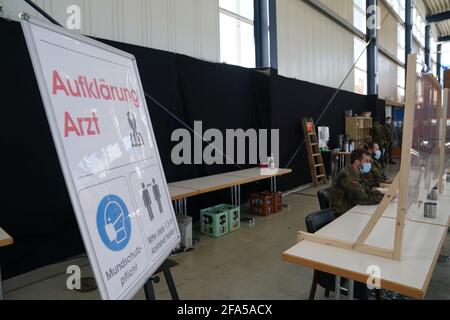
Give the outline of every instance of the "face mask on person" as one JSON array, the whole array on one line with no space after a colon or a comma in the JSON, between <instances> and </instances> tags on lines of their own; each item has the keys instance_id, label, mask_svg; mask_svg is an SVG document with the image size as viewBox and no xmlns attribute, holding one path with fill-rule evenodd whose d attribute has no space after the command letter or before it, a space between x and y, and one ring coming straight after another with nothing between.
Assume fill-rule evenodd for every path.
<instances>
[{"instance_id":1,"label":"face mask on person","mask_svg":"<svg viewBox=\"0 0 450 320\"><path fill-rule=\"evenodd\" d=\"M377 161L378 160L380 159L382 154L380 150L377 150L374 155L374 157Z\"/></svg>"},{"instance_id":2,"label":"face mask on person","mask_svg":"<svg viewBox=\"0 0 450 320\"><path fill-rule=\"evenodd\" d=\"M361 170L360 168L362 174L368 174L371 170L372 166L371 168L371 163L364 163L363 165L362 163Z\"/></svg>"}]
</instances>

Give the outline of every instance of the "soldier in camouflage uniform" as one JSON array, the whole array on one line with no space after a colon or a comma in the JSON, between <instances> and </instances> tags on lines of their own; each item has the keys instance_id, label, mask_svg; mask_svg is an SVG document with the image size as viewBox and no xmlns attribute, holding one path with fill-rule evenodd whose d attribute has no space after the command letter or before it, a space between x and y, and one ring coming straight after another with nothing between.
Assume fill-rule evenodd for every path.
<instances>
[{"instance_id":1,"label":"soldier in camouflage uniform","mask_svg":"<svg viewBox=\"0 0 450 320\"><path fill-rule=\"evenodd\" d=\"M378 144L380 148L381 151L386 148L385 129L378 119L376 119L374 123L372 138L372 142ZM383 153L382 155L382 159L381 157L380 162L383 168L385 166L384 155Z\"/></svg>"},{"instance_id":2,"label":"soldier in camouflage uniform","mask_svg":"<svg viewBox=\"0 0 450 320\"><path fill-rule=\"evenodd\" d=\"M362 175L363 182L371 188L379 187L381 183L389 184L393 182L387 178L380 162L382 154L379 147L378 143L369 143L364 146L364 150L370 153L372 157L372 167L370 172L366 174Z\"/></svg>"},{"instance_id":3,"label":"soldier in camouflage uniform","mask_svg":"<svg viewBox=\"0 0 450 320\"><path fill-rule=\"evenodd\" d=\"M392 123L392 119L393 118L390 117L386 118L386 123L384 128L386 144L386 153L385 157L386 163L393 164L397 164L393 161L392 156L392 150L395 140L395 133L394 128Z\"/></svg>"},{"instance_id":4,"label":"soldier in camouflage uniform","mask_svg":"<svg viewBox=\"0 0 450 320\"><path fill-rule=\"evenodd\" d=\"M383 194L378 191L373 190L362 181L361 173L368 173L371 169L371 165L370 161L371 157L369 153L361 149L354 150L350 157L351 163L344 168L334 180L330 191L331 199L331 208L334 214L338 217L357 205L375 205L380 203L383 198Z\"/></svg>"}]
</instances>

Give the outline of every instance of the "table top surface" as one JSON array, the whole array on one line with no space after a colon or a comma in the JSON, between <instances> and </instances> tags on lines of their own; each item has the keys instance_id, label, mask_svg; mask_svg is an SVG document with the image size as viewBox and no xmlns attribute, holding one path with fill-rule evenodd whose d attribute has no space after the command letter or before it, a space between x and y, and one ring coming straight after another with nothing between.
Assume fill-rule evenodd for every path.
<instances>
[{"instance_id":1,"label":"table top surface","mask_svg":"<svg viewBox=\"0 0 450 320\"><path fill-rule=\"evenodd\" d=\"M436 218L432 219L424 217L423 206L422 204L418 209L416 208L408 210L407 219L413 221L438 225L445 226L448 224L450 216L450 210L439 210ZM444 183L445 188L443 192L438 194L438 207L444 208L450 208L450 183ZM384 210L383 217L389 218L396 219L398 203L395 199L393 202L389 204L385 211ZM371 215L376 209L377 205L372 206L368 206L358 205L350 210L349 212L365 214ZM426 197L422 195L419 200L426 201ZM423 194L427 193L425 190Z\"/></svg>"},{"instance_id":2,"label":"table top surface","mask_svg":"<svg viewBox=\"0 0 450 320\"><path fill-rule=\"evenodd\" d=\"M249 183L291 173L292 169L280 169L275 173L268 175L261 175L261 170L258 168L251 168L232 172L208 176L193 179L170 183L168 185L172 200L177 200L214 191L225 189L230 187Z\"/></svg>"},{"instance_id":3,"label":"table top surface","mask_svg":"<svg viewBox=\"0 0 450 320\"><path fill-rule=\"evenodd\" d=\"M171 184L168 184L169 193L170 193L172 201L178 200L183 198L195 196L199 194L199 191L194 189L186 188L179 187Z\"/></svg>"},{"instance_id":4,"label":"table top surface","mask_svg":"<svg viewBox=\"0 0 450 320\"><path fill-rule=\"evenodd\" d=\"M405 229L402 260L399 261L366 254L355 251L343 249L309 241L302 241L282 254L282 258L286 261L298 264L365 283L372 266L379 268L382 288L391 290L418 299L423 299L425 295L442 246L447 232L447 227L412 221L406 221ZM369 220L371 215L348 212L330 224L320 230L317 234L338 239L354 242ZM393 249L396 219L381 217L365 244L387 249Z\"/></svg>"},{"instance_id":5,"label":"table top surface","mask_svg":"<svg viewBox=\"0 0 450 320\"><path fill-rule=\"evenodd\" d=\"M254 182L255 181L261 180L284 175L292 173L292 169L282 169L284 168L277 169L277 171L273 173L269 174L261 174L261 169L259 168L251 168L249 169L240 170L223 174L229 176L239 177L243 177L252 178Z\"/></svg>"},{"instance_id":6,"label":"table top surface","mask_svg":"<svg viewBox=\"0 0 450 320\"><path fill-rule=\"evenodd\" d=\"M0 247L3 247L8 246L13 244L13 238L0 227Z\"/></svg>"},{"instance_id":7,"label":"table top surface","mask_svg":"<svg viewBox=\"0 0 450 320\"><path fill-rule=\"evenodd\" d=\"M215 175L209 176L193 179L175 182L170 185L177 187L197 190L200 194L214 191L226 188L251 182L254 181L250 178L246 177L242 177L228 176L224 174Z\"/></svg>"},{"instance_id":8,"label":"table top surface","mask_svg":"<svg viewBox=\"0 0 450 320\"><path fill-rule=\"evenodd\" d=\"M349 155L347 156L351 155L351 152L347 152L343 151L334 150L330 152L334 153L332 154L343 155Z\"/></svg>"},{"instance_id":9,"label":"table top surface","mask_svg":"<svg viewBox=\"0 0 450 320\"><path fill-rule=\"evenodd\" d=\"M450 216L450 210L438 210L437 217L434 219L424 217L423 206L421 206L418 210L414 209L409 211L407 215L407 220L424 223L433 224L441 226L447 226ZM386 209L383 214L383 217L387 218L396 219L398 206L397 202L392 202ZM357 206L352 209L348 212L370 215L374 212L377 206ZM438 201L438 207L446 208L450 208L450 197L446 196L439 196Z\"/></svg>"}]
</instances>

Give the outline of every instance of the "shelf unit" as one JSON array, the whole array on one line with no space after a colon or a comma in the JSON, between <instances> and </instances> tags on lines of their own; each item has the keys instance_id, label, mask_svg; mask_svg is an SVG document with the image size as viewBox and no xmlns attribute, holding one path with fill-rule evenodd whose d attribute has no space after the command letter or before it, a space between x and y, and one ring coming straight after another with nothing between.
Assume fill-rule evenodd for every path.
<instances>
[{"instance_id":1,"label":"shelf unit","mask_svg":"<svg viewBox=\"0 0 450 320\"><path fill-rule=\"evenodd\" d=\"M347 134L348 138L356 142L356 147L362 147L366 143L372 142L372 137L373 119L370 117L346 117L345 120L346 136Z\"/></svg>"}]
</instances>

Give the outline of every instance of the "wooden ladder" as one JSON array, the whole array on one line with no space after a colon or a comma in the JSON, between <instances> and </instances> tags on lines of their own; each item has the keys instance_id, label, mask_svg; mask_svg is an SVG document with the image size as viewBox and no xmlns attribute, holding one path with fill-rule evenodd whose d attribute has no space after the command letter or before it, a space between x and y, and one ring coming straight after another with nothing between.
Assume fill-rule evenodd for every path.
<instances>
[{"instance_id":1,"label":"wooden ladder","mask_svg":"<svg viewBox=\"0 0 450 320\"><path fill-rule=\"evenodd\" d=\"M320 183L327 184L328 182L321 152L320 150L319 141L316 131L313 119L311 118L302 118L302 124L307 150L310 169L313 187L318 187Z\"/></svg>"}]
</instances>

